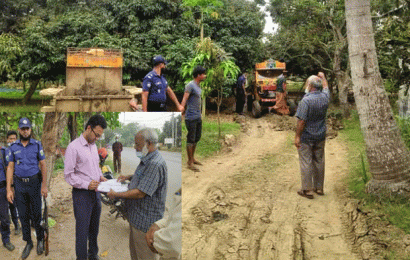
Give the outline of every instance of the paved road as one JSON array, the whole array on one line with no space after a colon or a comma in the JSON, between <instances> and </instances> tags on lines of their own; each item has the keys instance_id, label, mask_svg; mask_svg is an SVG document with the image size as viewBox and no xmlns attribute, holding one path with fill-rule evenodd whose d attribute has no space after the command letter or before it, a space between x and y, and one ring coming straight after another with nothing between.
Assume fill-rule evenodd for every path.
<instances>
[{"instance_id":1,"label":"paved road","mask_svg":"<svg viewBox=\"0 0 410 260\"><path fill-rule=\"evenodd\" d=\"M168 176L167 199L167 206L169 199L168 201L169 196L173 194L177 190L181 187L182 181L181 172L182 168L181 159L181 153L177 152L172 152L160 151L160 153L166 161L168 168ZM121 155L122 157L122 175L129 175L134 174L135 170L140 163L140 159L136 157L135 149L131 148L125 147Z\"/></svg>"}]
</instances>

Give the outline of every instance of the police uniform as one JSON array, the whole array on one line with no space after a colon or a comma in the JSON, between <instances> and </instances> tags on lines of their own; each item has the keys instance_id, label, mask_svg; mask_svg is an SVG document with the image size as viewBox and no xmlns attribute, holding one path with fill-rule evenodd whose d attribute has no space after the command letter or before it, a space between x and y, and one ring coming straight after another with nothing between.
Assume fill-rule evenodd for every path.
<instances>
[{"instance_id":1,"label":"police uniform","mask_svg":"<svg viewBox=\"0 0 410 260\"><path fill-rule=\"evenodd\" d=\"M144 77L143 82L143 91L148 91L148 103L147 108L148 112L157 111L166 111L166 93L168 85L167 81L163 75L159 75L153 70Z\"/></svg>"},{"instance_id":2,"label":"police uniform","mask_svg":"<svg viewBox=\"0 0 410 260\"><path fill-rule=\"evenodd\" d=\"M32 242L30 230L30 218L32 218L36 231L37 241L43 240L44 234L40 225L41 217L41 208L42 204L41 199L41 172L39 166L39 162L45 159L43 148L40 141L31 138L25 148L19 139L9 147L6 157L7 163L14 162L14 174L15 196L15 202L18 210L23 232L23 240L29 243Z\"/></svg>"},{"instance_id":3,"label":"police uniform","mask_svg":"<svg viewBox=\"0 0 410 260\"><path fill-rule=\"evenodd\" d=\"M1 226L0 228L2 240L3 244L5 245L10 242L10 221L8 215L8 205L6 187L6 165L5 156L6 152L4 148L0 148L0 157L1 155L0 162L0 216Z\"/></svg>"}]
</instances>

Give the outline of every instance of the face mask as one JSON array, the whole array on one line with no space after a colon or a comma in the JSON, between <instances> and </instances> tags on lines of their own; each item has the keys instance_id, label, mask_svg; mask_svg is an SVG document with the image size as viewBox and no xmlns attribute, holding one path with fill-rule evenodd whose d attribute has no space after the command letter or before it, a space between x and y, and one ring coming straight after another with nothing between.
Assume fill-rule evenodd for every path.
<instances>
[{"instance_id":1,"label":"face mask","mask_svg":"<svg viewBox=\"0 0 410 260\"><path fill-rule=\"evenodd\" d=\"M148 154L148 150L147 145L144 145L143 149L142 147L142 151L137 151L136 149L136 154L138 158L142 159L144 157Z\"/></svg>"}]
</instances>

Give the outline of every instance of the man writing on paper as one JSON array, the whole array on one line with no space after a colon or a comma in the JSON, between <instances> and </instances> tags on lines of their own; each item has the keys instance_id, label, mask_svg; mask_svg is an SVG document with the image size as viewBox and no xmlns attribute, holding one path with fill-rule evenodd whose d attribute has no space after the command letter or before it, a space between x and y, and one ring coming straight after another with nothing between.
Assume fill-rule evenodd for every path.
<instances>
[{"instance_id":1,"label":"man writing on paper","mask_svg":"<svg viewBox=\"0 0 410 260\"><path fill-rule=\"evenodd\" d=\"M77 259L85 260L90 259L91 260L99 259L98 254L98 246L97 241L101 211L101 200L100 193L96 191L100 181L107 181L102 175L99 165L99 157L95 141L103 135L104 130L107 126L105 118L98 114L91 117L86 124L84 132L76 139L68 145L65 155L64 168L65 179L73 187L72 194L75 219L76 219L76 253Z\"/></svg>"},{"instance_id":2,"label":"man writing on paper","mask_svg":"<svg viewBox=\"0 0 410 260\"><path fill-rule=\"evenodd\" d=\"M158 136L154 129L146 128L138 132L135 137L135 147L137 154L141 161L133 175L129 176L119 176L118 181L130 180L129 190L125 192L116 192L111 190L107 195L112 199L117 198L125 199L125 204L127 211L128 220L130 224L130 238L129 242L131 259L135 260L140 259L148 260L151 259L158 259L158 255L150 250L145 240L145 236L152 223L156 222L162 218L165 210L165 206L167 182L167 167L165 161L162 157L157 149Z\"/></svg>"}]
</instances>

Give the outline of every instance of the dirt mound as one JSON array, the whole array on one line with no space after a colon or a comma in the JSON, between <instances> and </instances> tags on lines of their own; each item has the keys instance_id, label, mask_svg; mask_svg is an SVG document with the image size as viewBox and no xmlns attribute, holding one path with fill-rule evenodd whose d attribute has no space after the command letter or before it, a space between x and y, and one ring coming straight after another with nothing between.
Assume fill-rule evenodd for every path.
<instances>
[{"instance_id":1,"label":"dirt mound","mask_svg":"<svg viewBox=\"0 0 410 260\"><path fill-rule=\"evenodd\" d=\"M276 131L288 131L288 130L292 131L296 131L296 127L297 119L298 118L294 117L283 115L272 114L268 114L267 116L266 114L266 118L271 125L271 128Z\"/></svg>"}]
</instances>

